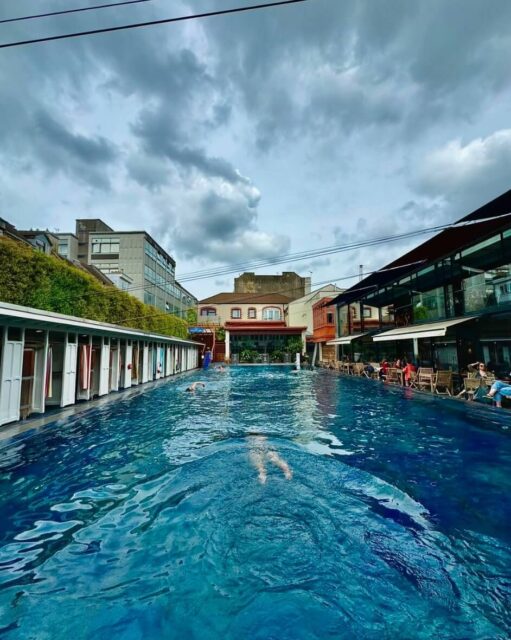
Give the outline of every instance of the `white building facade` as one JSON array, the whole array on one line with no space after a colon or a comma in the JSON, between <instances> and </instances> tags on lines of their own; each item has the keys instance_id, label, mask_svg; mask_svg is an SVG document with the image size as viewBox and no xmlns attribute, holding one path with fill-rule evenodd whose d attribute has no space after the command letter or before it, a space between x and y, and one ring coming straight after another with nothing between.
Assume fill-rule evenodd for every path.
<instances>
[{"instance_id":1,"label":"white building facade","mask_svg":"<svg viewBox=\"0 0 511 640\"><path fill-rule=\"evenodd\" d=\"M189 340L149 333L119 326L0 302L0 426L36 414L43 414L49 407L63 407L128 388L197 368L199 364L199 349L202 345Z\"/></svg>"}]
</instances>

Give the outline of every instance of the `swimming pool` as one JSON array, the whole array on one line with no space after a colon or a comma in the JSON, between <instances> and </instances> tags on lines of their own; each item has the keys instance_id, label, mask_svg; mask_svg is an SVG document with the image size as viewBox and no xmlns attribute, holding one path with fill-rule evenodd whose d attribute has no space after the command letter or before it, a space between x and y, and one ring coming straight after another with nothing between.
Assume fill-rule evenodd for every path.
<instances>
[{"instance_id":1,"label":"swimming pool","mask_svg":"<svg viewBox=\"0 0 511 640\"><path fill-rule=\"evenodd\" d=\"M511 533L511 445L505 413L429 398L412 398L409 392L368 380L341 378L326 371L294 373L283 367L237 367L225 373L203 372L159 385L136 396L77 416L37 434L0 444L0 636L10 639L237 639L394 638L504 639L511 634ZM206 388L193 394L183 392L191 380L206 380ZM271 458L276 455L290 466L291 480ZM260 481L255 465L262 460L268 474L265 484Z\"/></svg>"}]
</instances>

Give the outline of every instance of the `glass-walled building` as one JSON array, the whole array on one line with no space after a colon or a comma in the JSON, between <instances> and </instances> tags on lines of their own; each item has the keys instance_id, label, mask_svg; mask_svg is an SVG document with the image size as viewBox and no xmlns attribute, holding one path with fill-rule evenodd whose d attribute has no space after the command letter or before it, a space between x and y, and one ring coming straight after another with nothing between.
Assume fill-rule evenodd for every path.
<instances>
[{"instance_id":1,"label":"glass-walled building","mask_svg":"<svg viewBox=\"0 0 511 640\"><path fill-rule=\"evenodd\" d=\"M130 285L125 290L143 302L154 306L170 314L185 318L189 309L195 309L198 301L194 296L176 281L175 276L176 261L145 231L115 231L99 219L77 219L76 224L76 236L78 240L78 258L87 264L92 265L106 275L117 274L125 274L130 280Z\"/></svg>"},{"instance_id":2,"label":"glass-walled building","mask_svg":"<svg viewBox=\"0 0 511 640\"><path fill-rule=\"evenodd\" d=\"M378 331L368 331L361 323L355 351L365 359L390 359L403 356L440 368L464 369L468 363L479 359L491 363L496 371L511 370L511 190L459 221L449 228L347 290L335 299L339 336L350 335L349 321L354 309L359 312L367 307L376 307L379 311Z\"/></svg>"}]
</instances>

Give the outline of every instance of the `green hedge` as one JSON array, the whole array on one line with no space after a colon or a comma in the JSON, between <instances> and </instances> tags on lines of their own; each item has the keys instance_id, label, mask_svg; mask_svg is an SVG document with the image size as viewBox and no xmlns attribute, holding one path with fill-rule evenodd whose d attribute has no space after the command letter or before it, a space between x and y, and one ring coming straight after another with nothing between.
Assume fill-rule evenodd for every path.
<instances>
[{"instance_id":1,"label":"green hedge","mask_svg":"<svg viewBox=\"0 0 511 640\"><path fill-rule=\"evenodd\" d=\"M188 337L188 326L186 321L164 313L153 306L144 304L131 295L116 288L103 285L92 276L56 256L48 256L7 238L0 237L0 300L6 302L80 317L183 338Z\"/></svg>"}]
</instances>

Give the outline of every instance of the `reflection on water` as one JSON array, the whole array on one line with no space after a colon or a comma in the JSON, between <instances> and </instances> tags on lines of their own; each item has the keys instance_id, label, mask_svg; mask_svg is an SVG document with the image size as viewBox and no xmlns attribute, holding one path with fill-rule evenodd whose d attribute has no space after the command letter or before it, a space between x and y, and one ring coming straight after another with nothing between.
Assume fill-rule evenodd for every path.
<instances>
[{"instance_id":1,"label":"reflection on water","mask_svg":"<svg viewBox=\"0 0 511 640\"><path fill-rule=\"evenodd\" d=\"M208 383L199 394L184 393L185 385L168 384L131 399L72 420L33 437L8 443L0 452L0 634L12 639L39 638L263 639L360 638L507 638L509 634L511 539L508 524L511 515L510 438L503 431L507 417L456 403L411 399L407 393L367 380L339 378L328 373L303 371L292 376L287 368L238 368L221 375L203 371L192 378ZM265 467L265 482L261 482L259 463Z\"/></svg>"}]
</instances>

